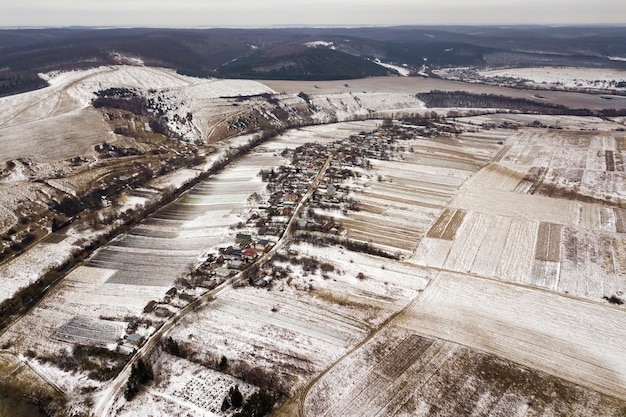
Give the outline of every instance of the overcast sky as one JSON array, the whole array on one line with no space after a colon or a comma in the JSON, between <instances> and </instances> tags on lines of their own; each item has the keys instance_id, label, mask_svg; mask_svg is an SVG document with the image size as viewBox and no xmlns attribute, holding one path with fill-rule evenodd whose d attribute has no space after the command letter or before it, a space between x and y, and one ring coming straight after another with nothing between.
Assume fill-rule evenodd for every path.
<instances>
[{"instance_id":1,"label":"overcast sky","mask_svg":"<svg viewBox=\"0 0 626 417\"><path fill-rule=\"evenodd\" d=\"M1 0L0 13L0 26L18 27L24 26L131 26L172 27L246 27L298 25L381 25L484 24L626 24L626 0L394 0L98 0Z\"/></svg>"}]
</instances>

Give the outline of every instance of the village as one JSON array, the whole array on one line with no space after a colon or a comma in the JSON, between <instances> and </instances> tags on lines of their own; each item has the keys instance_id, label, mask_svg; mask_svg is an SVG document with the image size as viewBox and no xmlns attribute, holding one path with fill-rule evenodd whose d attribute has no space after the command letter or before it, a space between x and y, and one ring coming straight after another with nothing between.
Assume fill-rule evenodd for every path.
<instances>
[{"instance_id":1,"label":"village","mask_svg":"<svg viewBox=\"0 0 626 417\"><path fill-rule=\"evenodd\" d=\"M359 210L357 202L351 198L351 186L353 179L366 174L371 167L371 159L390 161L406 150L399 141L423 136L431 136L435 130L431 127L418 126L386 120L381 127L371 132L363 132L327 145L308 143L293 149L284 149L281 154L292 162L274 169L262 170L258 174L266 185L265 193L254 193L247 200L253 204L242 221L232 226L232 244L220 247L216 252L208 253L197 267L192 267L176 280L176 286L169 289L161 300L151 300L144 308L140 327L135 319L129 323L127 335L117 341L128 354L137 349L158 326L177 311L201 295L227 282L231 282L234 287L250 285L261 287L271 286L275 279L288 277L289 271L279 265L280 261L290 259L293 264L300 262L297 251L289 249L282 249L268 258L261 260L284 236L291 223L290 238L295 241L310 241L322 244L348 243L341 223L333 219L332 213L345 213ZM352 242L351 249L367 252L374 250L365 242ZM315 179L322 174L308 201L301 201ZM396 255L385 254L392 258Z\"/></svg>"}]
</instances>

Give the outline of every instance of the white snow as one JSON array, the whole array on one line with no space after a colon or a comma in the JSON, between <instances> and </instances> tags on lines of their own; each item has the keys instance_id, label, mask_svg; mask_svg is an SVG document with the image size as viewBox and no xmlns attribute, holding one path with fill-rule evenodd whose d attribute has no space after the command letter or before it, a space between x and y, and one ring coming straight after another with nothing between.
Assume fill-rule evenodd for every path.
<instances>
[{"instance_id":1,"label":"white snow","mask_svg":"<svg viewBox=\"0 0 626 417\"><path fill-rule=\"evenodd\" d=\"M410 72L408 68L404 66L400 66L392 64L382 62L380 59L376 59L372 62L375 62L377 64L386 68L392 69L398 72L400 75L405 76L409 76Z\"/></svg>"},{"instance_id":2,"label":"white snow","mask_svg":"<svg viewBox=\"0 0 626 417\"><path fill-rule=\"evenodd\" d=\"M596 68L549 67L540 67L536 68L518 68L477 71L480 75L487 78L504 77L522 80L527 80L529 84L538 85L549 85L573 88L596 88L622 90L626 90L626 87L617 87L617 83L622 82L626 82L626 71L620 70Z\"/></svg>"},{"instance_id":3,"label":"white snow","mask_svg":"<svg viewBox=\"0 0 626 417\"><path fill-rule=\"evenodd\" d=\"M309 48L326 47L335 51L336 47L333 42L329 41L311 41L313 42L308 42L304 44Z\"/></svg>"}]
</instances>

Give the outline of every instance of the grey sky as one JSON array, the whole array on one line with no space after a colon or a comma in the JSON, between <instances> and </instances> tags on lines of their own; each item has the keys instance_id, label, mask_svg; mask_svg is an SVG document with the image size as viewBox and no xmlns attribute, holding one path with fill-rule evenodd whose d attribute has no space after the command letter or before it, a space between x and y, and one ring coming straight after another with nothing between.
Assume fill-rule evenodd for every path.
<instances>
[{"instance_id":1,"label":"grey sky","mask_svg":"<svg viewBox=\"0 0 626 417\"><path fill-rule=\"evenodd\" d=\"M2 0L3 4L0 8L0 26L123 26L186 27L297 25L383 25L474 24L626 24L626 0L620 0L424 0L205 0L55 0Z\"/></svg>"}]
</instances>

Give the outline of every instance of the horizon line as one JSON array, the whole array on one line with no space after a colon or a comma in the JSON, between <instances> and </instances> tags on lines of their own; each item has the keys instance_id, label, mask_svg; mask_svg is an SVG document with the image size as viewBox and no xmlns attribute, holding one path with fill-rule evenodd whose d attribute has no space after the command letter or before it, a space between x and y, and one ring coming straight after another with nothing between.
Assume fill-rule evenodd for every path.
<instances>
[{"instance_id":1,"label":"horizon line","mask_svg":"<svg viewBox=\"0 0 626 417\"><path fill-rule=\"evenodd\" d=\"M626 27L626 23L556 23L552 24L546 23L515 23L511 24L501 23L480 24L460 23L443 23L441 24L347 24L343 25L339 24L281 24L259 25L226 25L204 26L175 26L125 25L20 25L0 26L0 30L33 30L56 29L94 29L98 30L117 29L179 29L196 30L219 29L295 29L299 28L340 29L379 28L424 28L447 27L479 27L500 28L523 27L551 27L555 28L578 27Z\"/></svg>"}]
</instances>

